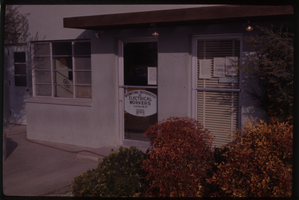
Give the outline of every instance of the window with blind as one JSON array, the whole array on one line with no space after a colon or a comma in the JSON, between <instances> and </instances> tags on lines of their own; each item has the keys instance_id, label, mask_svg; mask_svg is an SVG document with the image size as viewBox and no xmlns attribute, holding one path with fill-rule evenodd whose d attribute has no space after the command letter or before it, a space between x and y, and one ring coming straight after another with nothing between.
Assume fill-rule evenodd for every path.
<instances>
[{"instance_id":1,"label":"window with blind","mask_svg":"<svg viewBox=\"0 0 299 200\"><path fill-rule=\"evenodd\" d=\"M197 73L196 88L197 120L206 128L216 136L213 146L220 147L230 142L230 138L227 136L231 134L232 130L239 128L239 95L240 90L239 77L239 72L236 66L240 56L240 39L198 39L196 42Z\"/></svg>"},{"instance_id":2,"label":"window with blind","mask_svg":"<svg viewBox=\"0 0 299 200\"><path fill-rule=\"evenodd\" d=\"M34 58L34 76L35 96L44 96L66 98L91 98L91 56L90 41L56 41L54 42L39 42L33 44Z\"/></svg>"}]
</instances>

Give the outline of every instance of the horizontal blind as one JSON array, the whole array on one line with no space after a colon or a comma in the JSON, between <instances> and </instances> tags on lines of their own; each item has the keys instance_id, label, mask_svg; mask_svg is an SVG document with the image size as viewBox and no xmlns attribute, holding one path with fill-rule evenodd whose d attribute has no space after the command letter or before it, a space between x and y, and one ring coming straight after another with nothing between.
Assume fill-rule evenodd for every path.
<instances>
[{"instance_id":1,"label":"horizontal blind","mask_svg":"<svg viewBox=\"0 0 299 200\"><path fill-rule=\"evenodd\" d=\"M198 90L197 95L197 120L206 128L213 133L216 137L212 146L220 147L228 143L230 140L229 136L233 130L238 128L239 118L239 92L215 91L202 91ZM232 78L236 81L220 81L220 77L213 77L214 58L239 57L240 53L240 40L198 40L197 46L198 70L199 73L199 60L210 60L211 62L210 72L211 78L205 79L200 79L200 75L198 72L197 81L197 88L208 88L231 89L239 89L239 71L237 76L226 76L221 78Z\"/></svg>"}]
</instances>

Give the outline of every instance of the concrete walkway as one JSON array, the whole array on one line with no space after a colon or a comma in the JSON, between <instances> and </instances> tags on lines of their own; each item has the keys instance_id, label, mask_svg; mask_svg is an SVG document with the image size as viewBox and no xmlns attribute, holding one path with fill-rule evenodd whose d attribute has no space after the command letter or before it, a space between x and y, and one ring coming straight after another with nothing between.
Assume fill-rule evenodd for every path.
<instances>
[{"instance_id":1,"label":"concrete walkway","mask_svg":"<svg viewBox=\"0 0 299 200\"><path fill-rule=\"evenodd\" d=\"M111 151L111 149L118 150L120 146L99 148L96 149L56 143L37 141L28 141L26 138L26 126L16 125L10 125L4 128L4 132L6 133L6 159L3 164L3 185L4 195L9 196L72 196L71 189L71 184L74 177L91 169L96 168L100 155L107 156ZM145 152L147 149L140 149ZM87 150L87 152L81 150Z\"/></svg>"}]
</instances>

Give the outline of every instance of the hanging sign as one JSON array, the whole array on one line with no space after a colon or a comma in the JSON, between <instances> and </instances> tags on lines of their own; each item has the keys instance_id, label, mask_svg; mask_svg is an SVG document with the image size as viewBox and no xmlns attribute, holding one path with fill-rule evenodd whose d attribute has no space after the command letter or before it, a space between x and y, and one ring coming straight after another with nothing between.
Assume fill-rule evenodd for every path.
<instances>
[{"instance_id":1,"label":"hanging sign","mask_svg":"<svg viewBox=\"0 0 299 200\"><path fill-rule=\"evenodd\" d=\"M155 94L145 90L135 90L125 94L125 111L135 116L149 116L154 114L157 113L157 97Z\"/></svg>"},{"instance_id":2,"label":"hanging sign","mask_svg":"<svg viewBox=\"0 0 299 200\"><path fill-rule=\"evenodd\" d=\"M218 57L218 58L215 57L213 61L213 77L225 77L225 70L226 62L226 58L222 58Z\"/></svg>"},{"instance_id":3,"label":"hanging sign","mask_svg":"<svg viewBox=\"0 0 299 200\"><path fill-rule=\"evenodd\" d=\"M226 75L229 76L238 76L238 68L236 67L238 63L238 57L226 57Z\"/></svg>"},{"instance_id":4,"label":"hanging sign","mask_svg":"<svg viewBox=\"0 0 299 200\"><path fill-rule=\"evenodd\" d=\"M157 67L148 67L148 85L157 85Z\"/></svg>"},{"instance_id":5,"label":"hanging sign","mask_svg":"<svg viewBox=\"0 0 299 200\"><path fill-rule=\"evenodd\" d=\"M211 77L211 60L200 60L199 63L199 78L202 79L210 79Z\"/></svg>"}]
</instances>

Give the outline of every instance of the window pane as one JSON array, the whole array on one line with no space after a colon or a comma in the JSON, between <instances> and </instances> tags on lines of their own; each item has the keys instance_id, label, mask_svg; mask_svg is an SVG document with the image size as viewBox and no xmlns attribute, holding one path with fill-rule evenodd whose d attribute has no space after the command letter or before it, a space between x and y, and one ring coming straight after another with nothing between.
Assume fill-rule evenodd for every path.
<instances>
[{"instance_id":1,"label":"window pane","mask_svg":"<svg viewBox=\"0 0 299 200\"><path fill-rule=\"evenodd\" d=\"M78 42L74 43L74 54L77 55L90 55L91 53L91 51L90 42Z\"/></svg>"},{"instance_id":2,"label":"window pane","mask_svg":"<svg viewBox=\"0 0 299 200\"><path fill-rule=\"evenodd\" d=\"M72 58L70 57L61 57L57 58L53 58L53 69L60 70L71 70L72 68Z\"/></svg>"},{"instance_id":3,"label":"window pane","mask_svg":"<svg viewBox=\"0 0 299 200\"><path fill-rule=\"evenodd\" d=\"M91 84L91 72L75 72L76 80L76 84Z\"/></svg>"},{"instance_id":4,"label":"window pane","mask_svg":"<svg viewBox=\"0 0 299 200\"><path fill-rule=\"evenodd\" d=\"M15 86L27 86L27 80L26 76L15 76Z\"/></svg>"},{"instance_id":5,"label":"window pane","mask_svg":"<svg viewBox=\"0 0 299 200\"><path fill-rule=\"evenodd\" d=\"M64 71L60 70L62 71L54 71L53 74L54 75L53 79L54 79L53 81L54 83L63 85L67 83L69 84L67 85L72 85L73 83L73 78L72 71Z\"/></svg>"},{"instance_id":6,"label":"window pane","mask_svg":"<svg viewBox=\"0 0 299 200\"><path fill-rule=\"evenodd\" d=\"M26 64L15 64L14 66L15 70L15 74L22 74L26 75Z\"/></svg>"},{"instance_id":7,"label":"window pane","mask_svg":"<svg viewBox=\"0 0 299 200\"><path fill-rule=\"evenodd\" d=\"M91 70L91 58L89 57L76 57L75 60L75 69L78 70Z\"/></svg>"},{"instance_id":8,"label":"window pane","mask_svg":"<svg viewBox=\"0 0 299 200\"><path fill-rule=\"evenodd\" d=\"M51 67L50 58L35 57L34 60L35 64L35 68L38 69L50 69Z\"/></svg>"},{"instance_id":9,"label":"window pane","mask_svg":"<svg viewBox=\"0 0 299 200\"><path fill-rule=\"evenodd\" d=\"M52 51L53 55L72 55L72 46L71 42L55 42L57 43L52 43Z\"/></svg>"},{"instance_id":10,"label":"window pane","mask_svg":"<svg viewBox=\"0 0 299 200\"><path fill-rule=\"evenodd\" d=\"M73 98L73 88L70 84L69 85L66 81L65 84L59 85L54 85L54 96L57 97L72 98Z\"/></svg>"},{"instance_id":11,"label":"window pane","mask_svg":"<svg viewBox=\"0 0 299 200\"><path fill-rule=\"evenodd\" d=\"M34 44L34 52L36 56L46 55L50 55L50 47L49 43L43 43L39 44L38 43Z\"/></svg>"},{"instance_id":12,"label":"window pane","mask_svg":"<svg viewBox=\"0 0 299 200\"><path fill-rule=\"evenodd\" d=\"M91 87L87 86L77 86L75 87L76 91L76 98L91 98Z\"/></svg>"},{"instance_id":13,"label":"window pane","mask_svg":"<svg viewBox=\"0 0 299 200\"><path fill-rule=\"evenodd\" d=\"M38 83L51 83L51 72L49 71L35 71L35 82Z\"/></svg>"},{"instance_id":14,"label":"window pane","mask_svg":"<svg viewBox=\"0 0 299 200\"><path fill-rule=\"evenodd\" d=\"M51 86L52 85L40 85L36 84L35 87L36 91L36 95L39 96L51 96L52 91Z\"/></svg>"},{"instance_id":15,"label":"window pane","mask_svg":"<svg viewBox=\"0 0 299 200\"><path fill-rule=\"evenodd\" d=\"M155 42L145 42L143 43L125 43L124 46L124 84L127 85L137 85L144 86L149 85L148 82L148 67L157 67L157 43Z\"/></svg>"},{"instance_id":16,"label":"window pane","mask_svg":"<svg viewBox=\"0 0 299 200\"><path fill-rule=\"evenodd\" d=\"M14 62L26 62L25 53L26 52L14 52Z\"/></svg>"}]
</instances>

